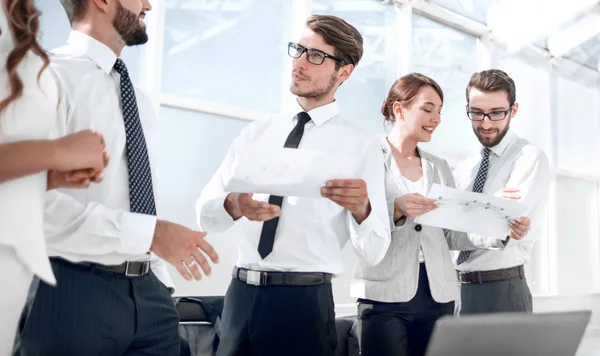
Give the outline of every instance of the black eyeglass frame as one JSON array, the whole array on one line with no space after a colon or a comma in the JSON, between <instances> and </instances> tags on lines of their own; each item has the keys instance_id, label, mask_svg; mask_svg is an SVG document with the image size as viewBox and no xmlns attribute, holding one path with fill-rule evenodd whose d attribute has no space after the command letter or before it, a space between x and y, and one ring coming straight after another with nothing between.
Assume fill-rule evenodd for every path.
<instances>
[{"instance_id":1,"label":"black eyeglass frame","mask_svg":"<svg viewBox=\"0 0 600 356\"><path fill-rule=\"evenodd\" d=\"M486 117L491 121L501 121L505 119L512 110L513 109L513 105L511 105L507 110L503 111L494 111L487 113L482 112L478 111L467 110L466 114L468 118L472 121L484 121ZM493 119L490 115L494 113L504 113L504 116L500 119ZM473 119L470 114L481 114L483 118L479 119Z\"/></svg>"},{"instance_id":2,"label":"black eyeglass frame","mask_svg":"<svg viewBox=\"0 0 600 356\"><path fill-rule=\"evenodd\" d=\"M329 54L321 50L313 48L308 48L301 45L293 42L288 42L288 55L293 58L300 58L306 51L307 55L307 59L311 64L320 65L324 62L327 57L342 65L346 65L345 61L335 56ZM313 62L310 58L314 58L311 54L316 52L323 55L321 62ZM295 55L292 54L292 50L294 51Z\"/></svg>"}]
</instances>

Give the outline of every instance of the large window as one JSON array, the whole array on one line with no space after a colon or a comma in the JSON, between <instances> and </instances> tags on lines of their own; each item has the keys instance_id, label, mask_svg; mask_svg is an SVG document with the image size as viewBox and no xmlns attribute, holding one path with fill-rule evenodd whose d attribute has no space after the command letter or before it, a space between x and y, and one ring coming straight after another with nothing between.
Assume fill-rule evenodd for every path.
<instances>
[{"instance_id":1,"label":"large window","mask_svg":"<svg viewBox=\"0 0 600 356\"><path fill-rule=\"evenodd\" d=\"M280 109L283 90L283 61L288 60L287 47L291 32L291 1L271 0L218 1L202 0L186 1L166 0L166 25L164 35L162 90L165 93L208 101L261 112L276 112Z\"/></svg>"},{"instance_id":2,"label":"large window","mask_svg":"<svg viewBox=\"0 0 600 356\"><path fill-rule=\"evenodd\" d=\"M557 281L558 293L575 295L600 291L600 247L598 218L599 214L598 207L599 202L597 183L583 180L564 177L559 177L557 181L558 198L557 203L560 219L556 226L558 230L556 263L558 272Z\"/></svg>"},{"instance_id":3,"label":"large window","mask_svg":"<svg viewBox=\"0 0 600 356\"><path fill-rule=\"evenodd\" d=\"M364 55L349 80L341 85L336 96L340 104L341 112L361 126L374 132L383 132L384 128L381 106L391 85L396 79L395 61L394 61L397 45L390 40L390 34L393 29L395 19L393 7L372 1L356 0L312 0L311 5L311 12L317 14L328 14L341 17L357 28L364 38Z\"/></svg>"},{"instance_id":4,"label":"large window","mask_svg":"<svg viewBox=\"0 0 600 356\"><path fill-rule=\"evenodd\" d=\"M433 137L432 141L424 146L434 153L449 158L456 158L465 156L476 146L477 142L472 131L471 124L466 114L466 107L465 89L472 74L477 71L477 61L476 38L472 36L446 26L419 15L413 15L413 57L411 61L411 71L419 72L432 78L441 86L444 92L444 105L441 116L442 120Z\"/></svg>"},{"instance_id":5,"label":"large window","mask_svg":"<svg viewBox=\"0 0 600 356\"><path fill-rule=\"evenodd\" d=\"M558 82L557 109L558 116L557 139L557 168L577 173L600 176L600 164L598 164L598 152L600 152L600 119L600 90L596 87L591 87L559 76Z\"/></svg>"},{"instance_id":6,"label":"large window","mask_svg":"<svg viewBox=\"0 0 600 356\"><path fill-rule=\"evenodd\" d=\"M232 141L248 122L243 120L232 119L172 108L162 107L160 114L160 144L159 167L158 208L159 217L196 229L195 204L202 190L219 167ZM177 295L223 295L230 280L232 266L236 263L239 231L235 227L222 234L210 234L207 238L217 251L221 262L213 267L213 275L199 283L190 283L185 281L174 268L170 267L170 272L175 282Z\"/></svg>"},{"instance_id":7,"label":"large window","mask_svg":"<svg viewBox=\"0 0 600 356\"><path fill-rule=\"evenodd\" d=\"M448 9L476 20L483 23L487 23L487 18L488 10L493 3L494 0L432 0L432 2L436 3Z\"/></svg>"}]
</instances>

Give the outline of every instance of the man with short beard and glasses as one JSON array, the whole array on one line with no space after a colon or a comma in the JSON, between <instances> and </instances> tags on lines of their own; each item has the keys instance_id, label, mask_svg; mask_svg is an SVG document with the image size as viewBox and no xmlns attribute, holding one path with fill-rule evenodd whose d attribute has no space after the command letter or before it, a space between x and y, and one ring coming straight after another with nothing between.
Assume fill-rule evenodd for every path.
<instances>
[{"instance_id":1,"label":"man with short beard and glasses","mask_svg":"<svg viewBox=\"0 0 600 356\"><path fill-rule=\"evenodd\" d=\"M475 134L482 146L478 151L457 166L455 173L458 188L491 195L502 196L522 202L527 208L526 214L531 220L531 231L521 241L506 237L504 249L463 251L458 254L456 263L461 289L459 313L463 315L468 314L502 312L533 312L532 296L524 275L524 265L528 262L535 240L539 237L550 181L549 162L544 152L518 136L509 129L511 121L515 118L519 106L516 102L516 90L514 82L504 71L492 69L473 74L466 90L467 105L466 110Z\"/></svg>"},{"instance_id":2,"label":"man with short beard and glasses","mask_svg":"<svg viewBox=\"0 0 600 356\"><path fill-rule=\"evenodd\" d=\"M73 28L66 45L53 51L51 67L61 92L57 123L61 136L87 128L103 132L111 163L103 175L103 182L84 192L64 188L46 195L45 232L48 252L57 281L56 289L42 282L34 284L21 327L21 355L179 355L178 315L171 297L173 285L163 260L173 264L186 280L201 279L200 268L209 276L211 268L204 253L215 263L219 258L204 238L207 233L194 231L173 223L157 219L156 193L158 153L157 120L148 97L132 84L125 64L119 57L124 47L145 44L148 38L143 20L152 5L146 0L61 0Z\"/></svg>"},{"instance_id":3,"label":"man with short beard and glasses","mask_svg":"<svg viewBox=\"0 0 600 356\"><path fill-rule=\"evenodd\" d=\"M250 123L234 141L221 166L203 191L197 203L197 218L201 230L211 232L223 231L236 224L242 224L237 263L225 299L220 333L221 339L217 352L218 356L251 355L257 356L272 355L301 356L332 355L337 343L331 279L343 272L342 249L349 239L357 254L370 266L382 260L390 243L390 235L384 187L384 165L378 139L370 136L341 115L334 97L338 87L349 78L363 53L363 39L359 32L344 20L333 16L312 15L307 21L305 29L298 43L289 42L288 53L293 59L290 90L297 98L292 110L263 121ZM225 181L231 174L240 155L254 145L316 150L332 154L341 153L353 155L364 169L351 179L334 179L323 183L321 198L286 197L225 191Z\"/></svg>"}]
</instances>

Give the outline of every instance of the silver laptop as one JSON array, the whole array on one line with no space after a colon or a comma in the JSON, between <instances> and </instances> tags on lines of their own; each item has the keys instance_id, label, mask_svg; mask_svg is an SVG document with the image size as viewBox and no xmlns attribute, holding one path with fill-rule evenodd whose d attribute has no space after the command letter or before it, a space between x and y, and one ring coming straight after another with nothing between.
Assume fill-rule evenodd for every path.
<instances>
[{"instance_id":1,"label":"silver laptop","mask_svg":"<svg viewBox=\"0 0 600 356\"><path fill-rule=\"evenodd\" d=\"M437 321L426 355L431 356L534 356L572 356L576 353L591 315L591 311L576 311L572 312L528 314L529 313L508 313L486 314L458 317L446 316Z\"/></svg>"}]
</instances>

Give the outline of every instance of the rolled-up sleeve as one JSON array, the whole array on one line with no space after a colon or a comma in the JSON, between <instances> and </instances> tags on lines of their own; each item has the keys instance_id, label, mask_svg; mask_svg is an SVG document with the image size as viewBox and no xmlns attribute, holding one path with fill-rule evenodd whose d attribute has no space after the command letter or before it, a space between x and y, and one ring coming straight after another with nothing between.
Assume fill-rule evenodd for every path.
<instances>
[{"instance_id":1,"label":"rolled-up sleeve","mask_svg":"<svg viewBox=\"0 0 600 356\"><path fill-rule=\"evenodd\" d=\"M367 145L361 158L365 162L364 166L365 168L361 177L366 182L371 206L371 214L359 225L348 210L347 215L348 228L350 235L350 239L359 258L366 264L370 266L376 265L383 260L391 241L388 208L385 192L385 171L383 157L378 140L372 140Z\"/></svg>"}]
</instances>

